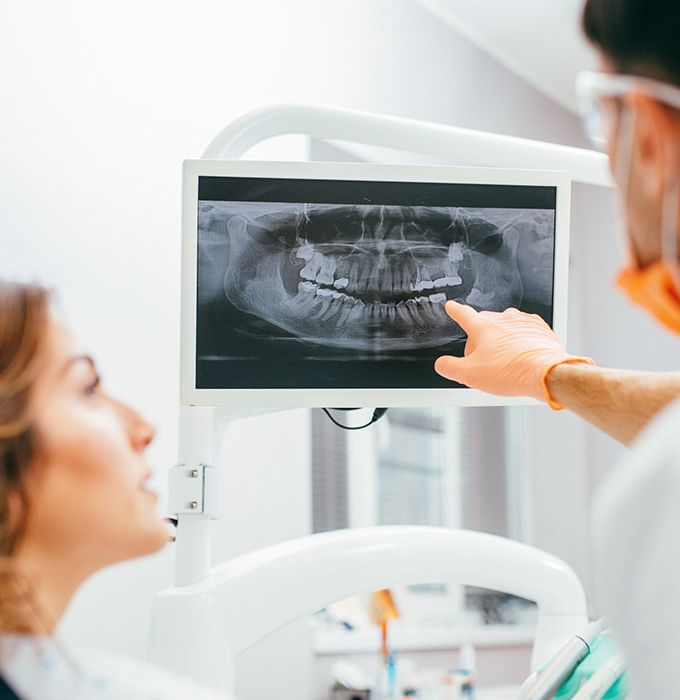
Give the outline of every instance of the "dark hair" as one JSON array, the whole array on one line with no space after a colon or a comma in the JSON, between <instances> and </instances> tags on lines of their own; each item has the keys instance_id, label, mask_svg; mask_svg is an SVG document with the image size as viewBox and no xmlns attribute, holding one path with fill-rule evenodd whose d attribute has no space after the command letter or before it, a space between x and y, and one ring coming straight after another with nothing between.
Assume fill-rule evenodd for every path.
<instances>
[{"instance_id":1,"label":"dark hair","mask_svg":"<svg viewBox=\"0 0 680 700\"><path fill-rule=\"evenodd\" d=\"M586 0L582 18L582 25L587 38L603 52L617 71L672 83L680 86L680 0Z\"/></svg>"},{"instance_id":2,"label":"dark hair","mask_svg":"<svg viewBox=\"0 0 680 700\"><path fill-rule=\"evenodd\" d=\"M42 364L45 333L49 316L50 303L48 292L43 288L33 285L7 283L0 280L0 631L28 632L34 628L31 620L35 618L28 582L14 570L12 557L23 533L28 503L25 485L26 473L35 453L35 441L31 425L30 400L35 381Z\"/></svg>"}]
</instances>

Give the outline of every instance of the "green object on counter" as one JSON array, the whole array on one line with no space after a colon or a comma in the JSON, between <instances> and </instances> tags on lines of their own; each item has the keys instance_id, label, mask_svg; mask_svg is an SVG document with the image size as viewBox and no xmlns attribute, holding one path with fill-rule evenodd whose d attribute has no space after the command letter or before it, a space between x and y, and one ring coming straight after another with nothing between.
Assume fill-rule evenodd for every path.
<instances>
[{"instance_id":1,"label":"green object on counter","mask_svg":"<svg viewBox=\"0 0 680 700\"><path fill-rule=\"evenodd\" d=\"M606 631L600 634L591 647L591 651L576 668L572 674L554 696L554 700L566 700L573 697L585 682L595 674L600 667L618 652L610 633ZM619 700L626 697L629 689L625 672L604 695L602 700Z\"/></svg>"}]
</instances>

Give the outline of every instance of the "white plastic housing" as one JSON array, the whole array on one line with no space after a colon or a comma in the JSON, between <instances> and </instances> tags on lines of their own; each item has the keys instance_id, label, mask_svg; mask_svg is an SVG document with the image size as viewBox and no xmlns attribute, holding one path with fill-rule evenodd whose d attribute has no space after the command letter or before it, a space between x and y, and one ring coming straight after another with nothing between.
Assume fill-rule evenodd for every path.
<instances>
[{"instance_id":1,"label":"white plastic housing","mask_svg":"<svg viewBox=\"0 0 680 700\"><path fill-rule=\"evenodd\" d=\"M218 161L185 161L183 185L182 302L181 333L181 401L184 406L214 406L238 408L270 406L286 409L305 407L359 407L540 405L532 398L499 396L468 388L361 388L361 376L354 377L356 388L288 388L266 389L256 388L234 389L196 388L197 361L197 323L198 243L197 216L199 181L200 176L299 179L369 182L461 183L475 185L542 186L556 188L554 265L552 293L553 329L563 344L567 343L567 311L570 210L570 181L568 175L560 172L397 164ZM432 364L437 355L436 347L432 352Z\"/></svg>"},{"instance_id":2,"label":"white plastic housing","mask_svg":"<svg viewBox=\"0 0 680 700\"><path fill-rule=\"evenodd\" d=\"M444 583L466 584L510 593L536 602L539 616L532 659L532 670L587 624L586 596L576 575L562 560L535 548L499 537L476 532L425 527L378 527L319 534L279 544L235 558L213 569L210 576L202 582L166 590L156 598L153 611L150 660L219 689L231 690L234 658L257 641L291 621L314 612L335 601L356 594L401 584Z\"/></svg>"},{"instance_id":3,"label":"white plastic housing","mask_svg":"<svg viewBox=\"0 0 680 700\"><path fill-rule=\"evenodd\" d=\"M432 155L452 164L522 169L555 170L566 172L573 181L608 187L613 186L607 158L604 154L592 150L435 123L355 110L296 104L283 104L264 107L245 114L228 125L216 136L203 153L203 159L239 159L258 143L279 135L301 134L320 139L345 141Z\"/></svg>"}]
</instances>

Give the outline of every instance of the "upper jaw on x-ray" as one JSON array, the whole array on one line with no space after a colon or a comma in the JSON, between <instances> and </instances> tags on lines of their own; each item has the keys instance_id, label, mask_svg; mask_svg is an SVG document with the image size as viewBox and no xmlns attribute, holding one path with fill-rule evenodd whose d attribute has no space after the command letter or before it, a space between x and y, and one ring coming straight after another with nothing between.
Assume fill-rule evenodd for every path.
<instances>
[{"instance_id":1,"label":"upper jaw on x-ray","mask_svg":"<svg viewBox=\"0 0 680 700\"><path fill-rule=\"evenodd\" d=\"M217 235L227 257L223 288L228 302L241 311L255 316L308 343L377 353L440 346L465 337L463 330L446 316L443 303L450 298L483 310L501 310L520 303L524 288L516 259L523 220L535 229L538 210L516 210L510 218L492 215L500 210L359 205L200 202L199 229L209 239ZM544 265L552 264L552 252L546 250Z\"/></svg>"}]
</instances>

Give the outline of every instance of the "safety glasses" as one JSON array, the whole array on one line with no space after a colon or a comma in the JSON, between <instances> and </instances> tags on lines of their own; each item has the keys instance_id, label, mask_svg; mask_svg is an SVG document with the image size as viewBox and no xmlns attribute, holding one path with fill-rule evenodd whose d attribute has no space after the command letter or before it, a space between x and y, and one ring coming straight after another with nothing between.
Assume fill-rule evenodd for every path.
<instances>
[{"instance_id":1,"label":"safety glasses","mask_svg":"<svg viewBox=\"0 0 680 700\"><path fill-rule=\"evenodd\" d=\"M576 78L576 92L579 103L579 110L587 133L596 147L603 151L606 146L608 133L610 125L609 121L612 108L611 101L630 93L642 93L669 106L680 110L680 89L666 83L636 76L587 71L583 71Z\"/></svg>"}]
</instances>

